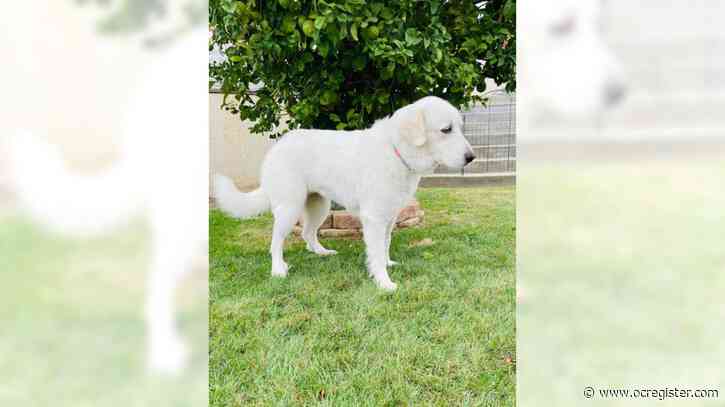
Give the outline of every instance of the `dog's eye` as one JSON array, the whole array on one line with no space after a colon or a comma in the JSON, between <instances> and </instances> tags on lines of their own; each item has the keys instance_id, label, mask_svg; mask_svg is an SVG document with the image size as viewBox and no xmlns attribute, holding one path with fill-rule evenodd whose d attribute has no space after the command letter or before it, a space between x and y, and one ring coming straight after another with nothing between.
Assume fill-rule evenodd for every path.
<instances>
[{"instance_id":1,"label":"dog's eye","mask_svg":"<svg viewBox=\"0 0 725 407\"><path fill-rule=\"evenodd\" d=\"M452 130L452 125L450 125L440 130L445 134L447 134L450 133Z\"/></svg>"},{"instance_id":2,"label":"dog's eye","mask_svg":"<svg viewBox=\"0 0 725 407\"><path fill-rule=\"evenodd\" d=\"M575 20L572 16L565 19L552 25L550 28L551 33L558 37L562 37L567 35L573 32L575 28Z\"/></svg>"}]
</instances>

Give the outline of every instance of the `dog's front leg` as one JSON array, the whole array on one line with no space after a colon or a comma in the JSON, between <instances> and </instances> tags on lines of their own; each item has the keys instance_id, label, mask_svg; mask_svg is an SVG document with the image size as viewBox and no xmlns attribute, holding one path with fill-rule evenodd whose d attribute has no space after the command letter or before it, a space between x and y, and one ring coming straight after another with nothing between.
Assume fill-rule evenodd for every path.
<instances>
[{"instance_id":1,"label":"dog's front leg","mask_svg":"<svg viewBox=\"0 0 725 407\"><path fill-rule=\"evenodd\" d=\"M152 265L149 276L146 310L146 320L148 333L149 351L148 361L150 370L165 374L178 374L186 364L188 356L188 350L186 345L180 337L175 318L174 294L183 277L190 269L189 264L194 252L177 239L169 238L169 236L154 236L155 241Z\"/></svg>"},{"instance_id":2,"label":"dog's front leg","mask_svg":"<svg viewBox=\"0 0 725 407\"><path fill-rule=\"evenodd\" d=\"M362 215L363 231L363 235L366 246L368 270L370 275L374 278L376 283L380 288L391 291L396 289L397 285L390 280L386 268L388 260L386 250L386 236L388 221L374 216L368 216Z\"/></svg>"},{"instance_id":3,"label":"dog's front leg","mask_svg":"<svg viewBox=\"0 0 725 407\"><path fill-rule=\"evenodd\" d=\"M386 258L386 265L390 267L398 265L400 263L391 260L390 255L390 248L392 237L392 231L394 230L395 224L396 219L394 217L388 224L386 230L386 244L385 248Z\"/></svg>"}]
</instances>

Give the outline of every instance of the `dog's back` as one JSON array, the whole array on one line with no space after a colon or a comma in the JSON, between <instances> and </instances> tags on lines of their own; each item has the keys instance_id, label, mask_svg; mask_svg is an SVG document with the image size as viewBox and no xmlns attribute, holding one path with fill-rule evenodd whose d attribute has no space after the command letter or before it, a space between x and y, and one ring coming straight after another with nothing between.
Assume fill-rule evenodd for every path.
<instances>
[{"instance_id":1,"label":"dog's back","mask_svg":"<svg viewBox=\"0 0 725 407\"><path fill-rule=\"evenodd\" d=\"M287 194L292 190L304 189L304 193L317 193L339 202L352 204L355 186L360 184L360 178L375 164L368 161L375 155L375 139L369 130L359 131L343 131L299 129L288 132L269 152L262 165L261 182L262 188L271 195L276 195L277 192Z\"/></svg>"}]
</instances>

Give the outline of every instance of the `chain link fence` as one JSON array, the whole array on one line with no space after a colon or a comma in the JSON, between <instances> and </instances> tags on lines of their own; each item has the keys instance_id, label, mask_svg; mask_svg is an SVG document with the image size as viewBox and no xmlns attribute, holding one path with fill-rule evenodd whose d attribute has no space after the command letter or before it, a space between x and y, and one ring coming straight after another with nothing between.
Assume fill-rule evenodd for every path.
<instances>
[{"instance_id":1,"label":"chain link fence","mask_svg":"<svg viewBox=\"0 0 725 407\"><path fill-rule=\"evenodd\" d=\"M516 171L516 107L515 96L501 91L497 91L489 95L489 100L486 106L480 105L474 107L463 113L464 119L464 134L471 145L477 158L462 170L451 169L442 167L435 172L444 174L463 173L510 173Z\"/></svg>"}]
</instances>

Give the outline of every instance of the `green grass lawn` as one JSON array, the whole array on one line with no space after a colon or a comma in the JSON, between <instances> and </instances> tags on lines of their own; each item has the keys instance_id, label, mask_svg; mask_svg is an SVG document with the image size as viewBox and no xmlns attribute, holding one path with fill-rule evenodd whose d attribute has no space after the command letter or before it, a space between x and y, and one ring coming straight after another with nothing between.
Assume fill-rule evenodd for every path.
<instances>
[{"instance_id":1,"label":"green grass lawn","mask_svg":"<svg viewBox=\"0 0 725 407\"><path fill-rule=\"evenodd\" d=\"M94 406L201 406L207 402L207 307L206 272L195 272L185 281L178 295L180 304L177 310L183 336L191 348L190 364L179 377L165 377L147 374L146 365L146 332L144 317L147 273L150 256L150 234L145 222L141 219L106 236L90 239L72 239L54 234L18 215L12 214L0 218L0 318L4 331L0 337L0 406Z\"/></svg>"},{"instance_id":2,"label":"green grass lawn","mask_svg":"<svg viewBox=\"0 0 725 407\"><path fill-rule=\"evenodd\" d=\"M400 285L392 295L377 289L365 270L364 244L358 240L322 239L324 245L340 254L322 258L306 251L303 240L290 237L285 246L285 258L291 267L287 279L270 279L269 245L272 219L269 215L239 222L215 210L210 213L209 342L209 397L211 406L282 405L374 406L393 405L483 405L502 406L515 405L515 190L512 186L475 189L421 189L417 195L425 212L424 226L394 232L390 258L403 263L389 270L392 280ZM416 245L424 239L432 239L433 245Z\"/></svg>"},{"instance_id":3,"label":"green grass lawn","mask_svg":"<svg viewBox=\"0 0 725 407\"><path fill-rule=\"evenodd\" d=\"M582 158L552 162L522 160L517 194L521 232L517 248L519 259L518 282L520 293L517 314L519 339L518 353L528 368L519 369L519 403L523 406L724 406L725 364L723 293L725 289L725 251L722 244L725 227L725 191L723 184L725 161L722 156L694 155L687 149L675 158L652 159L653 153L634 149L637 159L610 160ZM720 389L720 399L690 398L644 399L612 398L605 400L598 395L600 389L662 389L666 387L684 389ZM585 385L597 390L593 399L583 397Z\"/></svg>"}]
</instances>

